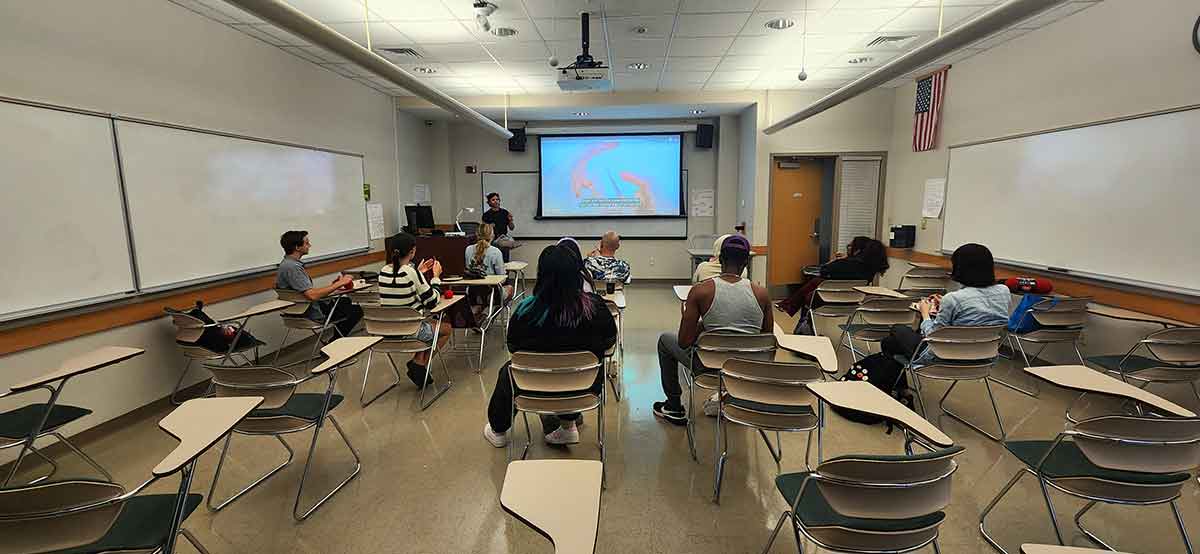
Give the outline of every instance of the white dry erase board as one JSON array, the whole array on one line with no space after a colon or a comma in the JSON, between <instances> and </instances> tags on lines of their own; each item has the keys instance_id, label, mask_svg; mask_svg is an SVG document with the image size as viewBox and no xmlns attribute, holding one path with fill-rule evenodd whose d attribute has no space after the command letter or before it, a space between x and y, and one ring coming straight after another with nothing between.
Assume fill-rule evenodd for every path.
<instances>
[{"instance_id":1,"label":"white dry erase board","mask_svg":"<svg viewBox=\"0 0 1200 554\"><path fill-rule=\"evenodd\" d=\"M999 261L1041 269L1067 269L1067 274L1191 295L1200 295L1200 256L1196 255L1200 230L1200 105L1190 108L953 147L949 151L949 166L942 248L946 253L967 242L986 244Z\"/></svg>"}]
</instances>

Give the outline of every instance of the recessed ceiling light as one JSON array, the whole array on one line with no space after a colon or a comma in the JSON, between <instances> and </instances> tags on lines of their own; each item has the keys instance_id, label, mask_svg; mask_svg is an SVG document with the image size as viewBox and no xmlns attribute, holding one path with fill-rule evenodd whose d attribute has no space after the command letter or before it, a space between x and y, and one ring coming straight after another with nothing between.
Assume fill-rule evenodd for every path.
<instances>
[{"instance_id":1,"label":"recessed ceiling light","mask_svg":"<svg viewBox=\"0 0 1200 554\"><path fill-rule=\"evenodd\" d=\"M436 68L423 66L417 66L412 69L416 72L423 74L434 74L437 72Z\"/></svg>"},{"instance_id":2,"label":"recessed ceiling light","mask_svg":"<svg viewBox=\"0 0 1200 554\"><path fill-rule=\"evenodd\" d=\"M494 35L500 37L512 37L517 35L519 33L516 29L508 27L493 27L490 32Z\"/></svg>"},{"instance_id":3,"label":"recessed ceiling light","mask_svg":"<svg viewBox=\"0 0 1200 554\"><path fill-rule=\"evenodd\" d=\"M859 64L871 62L873 58L869 56L859 56L857 57L853 57L846 61L851 64Z\"/></svg>"},{"instance_id":4,"label":"recessed ceiling light","mask_svg":"<svg viewBox=\"0 0 1200 554\"><path fill-rule=\"evenodd\" d=\"M784 30L793 27L796 22L794 19L786 18L776 18L768 21L763 25L767 28L774 30Z\"/></svg>"},{"instance_id":5,"label":"recessed ceiling light","mask_svg":"<svg viewBox=\"0 0 1200 554\"><path fill-rule=\"evenodd\" d=\"M649 68L650 64L643 62L635 62L627 65L627 69L634 71L643 71Z\"/></svg>"},{"instance_id":6,"label":"recessed ceiling light","mask_svg":"<svg viewBox=\"0 0 1200 554\"><path fill-rule=\"evenodd\" d=\"M588 112L582 111L580 112L574 112L574 115L582 117L590 115L590 113Z\"/></svg>"},{"instance_id":7,"label":"recessed ceiling light","mask_svg":"<svg viewBox=\"0 0 1200 554\"><path fill-rule=\"evenodd\" d=\"M690 112L694 115L700 115L706 112L702 109L694 109Z\"/></svg>"}]
</instances>

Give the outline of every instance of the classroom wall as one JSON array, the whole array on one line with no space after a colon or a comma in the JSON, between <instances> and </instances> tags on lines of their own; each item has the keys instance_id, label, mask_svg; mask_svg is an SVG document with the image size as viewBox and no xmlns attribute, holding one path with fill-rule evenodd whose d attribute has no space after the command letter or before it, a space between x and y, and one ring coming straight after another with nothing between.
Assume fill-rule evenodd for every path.
<instances>
[{"instance_id":1,"label":"classroom wall","mask_svg":"<svg viewBox=\"0 0 1200 554\"><path fill-rule=\"evenodd\" d=\"M450 222L459 209L466 206L480 207L482 203L481 175L465 173L465 165L475 165L479 171L539 171L537 139L531 136L525 152L509 152L506 141L465 124L451 124L449 131L450 171L452 178L449 204L444 203L446 194L435 194L434 212L438 222ZM691 266L686 251L690 241L686 239L652 240L623 240L619 256L632 262L634 278L687 279L691 277ZM719 189L723 183L718 183L718 151L722 146L718 141L712 149L695 149L695 133L685 133L683 166L688 172L689 190L705 188ZM528 275L535 275L537 257L548 241L526 241L524 245L513 252L512 259L529 262ZM710 237L715 231L715 217L689 217L688 237ZM596 236L609 228L621 232L620 221L606 222L597 220ZM587 251L591 240L582 240ZM622 122L615 120L610 124L619 126ZM711 243L711 239L705 238L703 242Z\"/></svg>"},{"instance_id":2,"label":"classroom wall","mask_svg":"<svg viewBox=\"0 0 1200 554\"><path fill-rule=\"evenodd\" d=\"M428 169L416 163L423 154L408 154L398 159L398 144L421 144L411 117L396 118L390 98L172 3L159 0L109 0L104 2L46 1L0 3L0 95L362 153L366 156L366 178L373 186L373 201L383 202L389 231L396 232L399 197L397 183L424 177ZM46 372L64 359L103 345L125 345L147 348L146 355L71 382L61 400L86 406L96 413L66 431L70 434L118 416L168 395L182 363L169 322L160 320L126 326L0 358L0 387ZM210 306L213 315L230 314L274 296L266 292ZM269 343L278 344L283 332L276 315L257 320L252 332ZM11 399L0 410L13 406Z\"/></svg>"},{"instance_id":3,"label":"classroom wall","mask_svg":"<svg viewBox=\"0 0 1200 554\"><path fill-rule=\"evenodd\" d=\"M938 149L916 154L911 149L912 117L916 84L896 88L888 166L885 224L918 224L916 251L937 252L941 244L941 220L928 220L925 230L919 227L924 180L947 176L948 145L1100 120L1196 103L1200 97L1200 59L1188 38L1198 13L1194 2L1143 2L1113 1L1099 3L1084 11L958 63L950 71ZM1125 352L1134 341L1161 327L1090 317L1083 354ZM1057 362L1069 362L1074 355L1047 352L1047 358Z\"/></svg>"}]
</instances>

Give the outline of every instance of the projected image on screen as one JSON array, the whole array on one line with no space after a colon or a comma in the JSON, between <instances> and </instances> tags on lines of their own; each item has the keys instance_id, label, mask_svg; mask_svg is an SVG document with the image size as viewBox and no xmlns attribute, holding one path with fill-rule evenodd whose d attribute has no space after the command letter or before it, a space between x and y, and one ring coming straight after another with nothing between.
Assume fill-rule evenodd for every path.
<instances>
[{"instance_id":1,"label":"projected image on screen","mask_svg":"<svg viewBox=\"0 0 1200 554\"><path fill-rule=\"evenodd\" d=\"M648 135L543 136L540 140L541 168L540 217L615 217L682 216L681 171L681 134Z\"/></svg>"}]
</instances>

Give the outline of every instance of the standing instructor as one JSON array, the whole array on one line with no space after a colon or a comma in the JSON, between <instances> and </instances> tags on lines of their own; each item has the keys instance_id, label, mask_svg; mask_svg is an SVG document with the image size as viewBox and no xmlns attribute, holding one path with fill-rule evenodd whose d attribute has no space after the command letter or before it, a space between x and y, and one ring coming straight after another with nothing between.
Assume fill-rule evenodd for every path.
<instances>
[{"instance_id":1,"label":"standing instructor","mask_svg":"<svg viewBox=\"0 0 1200 554\"><path fill-rule=\"evenodd\" d=\"M486 201L489 207L483 214L481 218L481 223L492 225L495 237L491 243L501 250L504 262L510 261L510 250L520 245L508 233L515 228L512 214L507 210L501 207L500 195L496 192L490 192L486 197Z\"/></svg>"}]
</instances>

